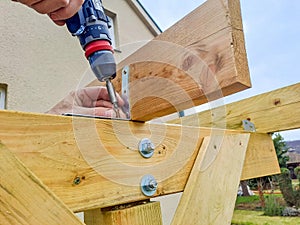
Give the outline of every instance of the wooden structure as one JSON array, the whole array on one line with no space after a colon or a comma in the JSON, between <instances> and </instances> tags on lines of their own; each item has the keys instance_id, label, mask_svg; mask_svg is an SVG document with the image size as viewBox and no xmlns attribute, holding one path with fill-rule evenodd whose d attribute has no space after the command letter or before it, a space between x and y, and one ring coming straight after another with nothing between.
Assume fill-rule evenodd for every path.
<instances>
[{"instance_id":1,"label":"wooden structure","mask_svg":"<svg viewBox=\"0 0 300 225\"><path fill-rule=\"evenodd\" d=\"M8 111L0 111L0 223L4 225L11 224L84 224L72 213L84 211L84 223L88 225L157 225L162 224L159 202L149 202L150 197L143 195L140 185L143 175L151 174L157 180L157 189L152 197L184 192L171 224L230 224L239 181L247 179L279 173L279 168L270 132L300 127L300 119L287 117L285 113L279 112L298 108L300 94L292 94L299 89L299 84L249 99L244 102L231 104L215 110L168 123L158 124L141 122L217 98L249 87L250 83L238 0L209 0L156 39L122 62L120 68L128 64L130 68L130 103L131 121L58 116ZM155 147L152 158L143 158L138 151L139 141L145 137L151 139ZM258 132L246 132L241 129L242 120L250 118L256 127ZM269 118L277 117L276 123L264 123L262 116ZM176 45L189 50L174 53L172 48ZM165 84L166 80L176 86L168 88ZM167 49L161 49L161 42L165 43ZM255 107L246 108L255 101ZM120 80L115 84L120 87Z\"/></svg>"}]
</instances>

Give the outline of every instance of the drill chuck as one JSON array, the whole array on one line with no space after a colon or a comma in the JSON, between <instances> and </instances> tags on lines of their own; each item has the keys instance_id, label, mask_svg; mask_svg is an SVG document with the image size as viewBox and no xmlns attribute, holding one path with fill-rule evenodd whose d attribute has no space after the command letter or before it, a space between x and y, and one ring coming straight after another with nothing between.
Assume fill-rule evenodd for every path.
<instances>
[{"instance_id":1,"label":"drill chuck","mask_svg":"<svg viewBox=\"0 0 300 225\"><path fill-rule=\"evenodd\" d=\"M96 76L99 81L104 82L108 80L114 79L116 76L116 64L114 58L114 57L111 51L103 50L101 51L97 51L90 56L89 57L89 62L92 70Z\"/></svg>"}]
</instances>

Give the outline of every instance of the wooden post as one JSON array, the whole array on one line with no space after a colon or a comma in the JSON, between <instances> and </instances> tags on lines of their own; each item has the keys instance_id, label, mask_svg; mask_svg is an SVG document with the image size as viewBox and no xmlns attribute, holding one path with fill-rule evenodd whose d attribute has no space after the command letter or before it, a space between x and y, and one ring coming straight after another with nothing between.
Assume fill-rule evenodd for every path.
<instances>
[{"instance_id":1,"label":"wooden post","mask_svg":"<svg viewBox=\"0 0 300 225\"><path fill-rule=\"evenodd\" d=\"M136 204L132 204L124 205L110 209L104 210L98 209L87 211L85 213L84 220L87 225L162 225L162 218L160 206L160 202L146 202L148 203Z\"/></svg>"},{"instance_id":2,"label":"wooden post","mask_svg":"<svg viewBox=\"0 0 300 225\"><path fill-rule=\"evenodd\" d=\"M172 225L192 224L195 225L206 225L210 224L217 225L229 225L231 222L236 197L246 151L250 134L240 134L242 135L214 136L205 138L202 145L181 199L173 220Z\"/></svg>"},{"instance_id":3,"label":"wooden post","mask_svg":"<svg viewBox=\"0 0 300 225\"><path fill-rule=\"evenodd\" d=\"M32 224L54 225L58 224L77 225L84 225L52 192L29 170L24 166L0 141L0 225L27 225Z\"/></svg>"}]
</instances>

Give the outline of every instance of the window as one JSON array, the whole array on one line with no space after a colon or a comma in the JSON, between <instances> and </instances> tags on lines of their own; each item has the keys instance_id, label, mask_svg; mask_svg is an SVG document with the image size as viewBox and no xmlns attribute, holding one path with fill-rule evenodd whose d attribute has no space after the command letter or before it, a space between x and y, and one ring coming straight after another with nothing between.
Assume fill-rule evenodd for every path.
<instances>
[{"instance_id":1,"label":"window","mask_svg":"<svg viewBox=\"0 0 300 225\"><path fill-rule=\"evenodd\" d=\"M107 16L109 21L109 23L111 27L110 26L109 30L111 37L112 41L112 45L115 50L116 46L115 33L114 24L114 20L109 16Z\"/></svg>"},{"instance_id":2,"label":"window","mask_svg":"<svg viewBox=\"0 0 300 225\"><path fill-rule=\"evenodd\" d=\"M107 15L109 22L109 23L111 27L110 26L109 30L112 40L112 45L114 49L114 50L119 51L118 48L118 34L116 18L116 14L113 13L109 11L105 10L105 14Z\"/></svg>"},{"instance_id":3,"label":"window","mask_svg":"<svg viewBox=\"0 0 300 225\"><path fill-rule=\"evenodd\" d=\"M0 109L5 109L6 107L6 87L8 86L1 84L0 85Z\"/></svg>"}]
</instances>

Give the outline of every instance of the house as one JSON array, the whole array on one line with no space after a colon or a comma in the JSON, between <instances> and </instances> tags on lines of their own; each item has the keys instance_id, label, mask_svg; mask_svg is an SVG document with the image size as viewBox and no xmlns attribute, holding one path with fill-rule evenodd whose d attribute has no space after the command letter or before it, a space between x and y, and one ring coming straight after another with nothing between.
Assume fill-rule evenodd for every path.
<instances>
[{"instance_id":1,"label":"house","mask_svg":"<svg viewBox=\"0 0 300 225\"><path fill-rule=\"evenodd\" d=\"M70 91L84 86L96 78L90 70L89 66L77 38L72 37L65 27L58 27L45 15L41 15L29 8L23 5L9 1L0 1L0 16L1 20L0 29L1 52L0 57L0 108L5 108L11 110L15 110L33 112L45 112L70 92ZM138 0L103 0L104 7L112 23L112 34L114 38L114 45L116 60L120 61L162 32L142 6Z\"/></svg>"},{"instance_id":2,"label":"house","mask_svg":"<svg viewBox=\"0 0 300 225\"><path fill-rule=\"evenodd\" d=\"M295 179L297 178L294 172L294 169L299 166L300 166L300 140L295 140L297 141L288 141L286 142L288 149L287 156L288 154L289 159L287 162L287 168L290 170L291 174L291 178Z\"/></svg>"}]
</instances>

